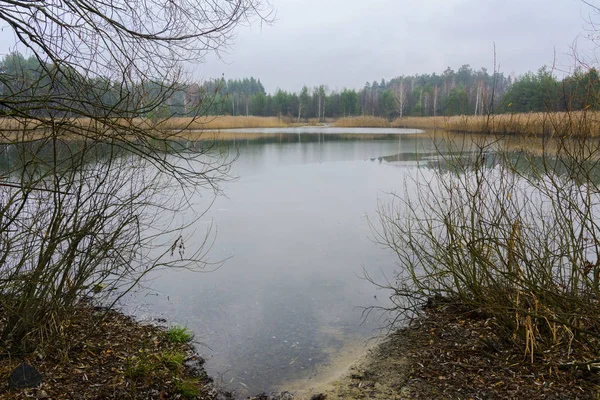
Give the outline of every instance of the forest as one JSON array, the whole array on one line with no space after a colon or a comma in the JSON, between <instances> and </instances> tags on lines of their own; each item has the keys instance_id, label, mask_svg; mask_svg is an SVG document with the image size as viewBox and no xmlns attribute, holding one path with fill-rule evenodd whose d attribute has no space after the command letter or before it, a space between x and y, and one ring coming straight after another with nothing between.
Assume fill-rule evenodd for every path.
<instances>
[{"instance_id":1,"label":"forest","mask_svg":"<svg viewBox=\"0 0 600 400\"><path fill-rule=\"evenodd\" d=\"M18 116L23 107L42 115L46 112L40 103L51 97L56 101L64 96L49 96L61 92L78 93L78 101L69 100L70 104L63 104L65 114L74 108L88 108L100 103L105 106L117 101L123 102L124 92L130 90L131 96L125 96L126 101L136 104L136 113L143 117L158 118L199 115L241 115L286 117L299 120L335 118L360 115L371 115L390 119L409 116L445 116L557 111L572 111L598 108L597 98L600 88L598 72L594 69L578 70L560 80L547 66L514 78L499 72L490 73L484 68L476 70L465 64L456 71L449 67L441 73L421 74L365 83L362 89L329 90L326 84L311 88L304 86L299 93L278 89L273 93L267 93L260 80L254 77L239 79L211 79L197 83L157 82L149 81L139 82L136 90L125 88L117 81L108 77L88 79L78 71L70 70L67 77L61 67L62 80L52 76L55 66L32 57L26 58L19 53L12 53L0 60L0 95L5 99L10 98L11 102L0 99L0 114ZM143 102L144 93L150 97L162 96L165 100L161 105L140 109L137 105ZM121 113L128 107L118 106Z\"/></svg>"}]
</instances>

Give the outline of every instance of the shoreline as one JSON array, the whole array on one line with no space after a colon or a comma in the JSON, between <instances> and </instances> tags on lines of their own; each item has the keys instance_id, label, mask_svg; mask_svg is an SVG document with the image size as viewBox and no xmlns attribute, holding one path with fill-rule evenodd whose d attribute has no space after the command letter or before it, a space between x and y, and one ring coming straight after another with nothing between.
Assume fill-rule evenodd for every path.
<instances>
[{"instance_id":1,"label":"shoreline","mask_svg":"<svg viewBox=\"0 0 600 400\"><path fill-rule=\"evenodd\" d=\"M36 349L32 352L22 355L11 354L8 349L1 346L2 354L0 358L0 397L4 399L104 399L108 398L119 399L216 399L223 400L232 399L231 395L220 389L204 369L204 358L199 355L193 345L193 336L182 328L177 332L171 328L141 322L119 311L85 304L77 308L68 323L60 327L48 338L36 338ZM32 381L31 387L15 389L9 387L9 376L24 364L30 366L41 375L41 384ZM4 319L0 313L0 325Z\"/></svg>"},{"instance_id":2,"label":"shoreline","mask_svg":"<svg viewBox=\"0 0 600 400\"><path fill-rule=\"evenodd\" d=\"M564 369L559 367L558 360L550 356L539 355L534 364L523 354L522 348L501 341L495 333L495 323L493 319L449 305L440 304L428 309L407 326L389 334L348 367L342 375L326 383L302 390L283 392L279 395L253 397L258 400L287 400L291 399L308 400L378 399L396 400L419 399L567 399L597 399L600 394L600 375L596 371L583 368Z\"/></svg>"},{"instance_id":3,"label":"shoreline","mask_svg":"<svg viewBox=\"0 0 600 400\"><path fill-rule=\"evenodd\" d=\"M549 136L556 135L572 137L598 137L597 128L600 124L600 112L586 110L569 112L508 113L501 114L438 116L419 117L415 116L401 117L391 120L382 117L364 116L340 117L336 119L329 118L323 121L312 119L303 119L301 123L290 117L226 116L173 117L161 120L152 120L148 118L123 119L123 129L148 129L158 136L163 135L167 139L198 137L215 131L277 129L281 128L290 129L325 126L338 129L352 129L369 128L438 130L457 133L520 136ZM0 118L1 141L7 143L38 140L47 137L43 134L45 127L43 121L32 121L16 118ZM84 119L68 119L72 133L63 137L77 137L77 129L83 129L84 136L97 126L95 121ZM119 127L119 118L109 121Z\"/></svg>"},{"instance_id":4,"label":"shoreline","mask_svg":"<svg viewBox=\"0 0 600 400\"><path fill-rule=\"evenodd\" d=\"M366 348L353 343L345 347L332 361L310 377L282 383L280 394L258 394L247 399L269 400L416 399L447 398L473 399L530 398L559 398L596 399L600 392L600 376L596 371L583 368L562 369L548 364L553 358L539 359L533 364L524 357L522 349L501 341L495 333L495 320L446 304L438 304L428 309L410 324L387 335L379 342ZM43 382L37 388L8 390L6 386L0 389L2 398L15 399L38 398L63 398L70 393L71 398L92 399L108 398L123 399L162 399L181 398L214 400L235 399L234 395L217 386L203 368L204 361L190 342L175 344L167 339L167 328L143 323L114 310L99 311L89 307L79 310L79 321L66 329L64 339L22 358L3 357L0 361L0 378L6 382L13 369L22 362L30 364L42 374ZM185 355L180 366L169 366L164 355L183 351ZM191 382L198 391L182 394L182 381ZM151 361L150 366L142 368L139 360Z\"/></svg>"}]
</instances>

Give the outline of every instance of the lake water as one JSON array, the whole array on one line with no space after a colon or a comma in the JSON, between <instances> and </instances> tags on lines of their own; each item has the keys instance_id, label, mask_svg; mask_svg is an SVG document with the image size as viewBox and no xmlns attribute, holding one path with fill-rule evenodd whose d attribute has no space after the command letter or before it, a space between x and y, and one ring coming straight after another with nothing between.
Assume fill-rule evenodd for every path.
<instances>
[{"instance_id":1,"label":"lake water","mask_svg":"<svg viewBox=\"0 0 600 400\"><path fill-rule=\"evenodd\" d=\"M394 128L367 128L345 127L319 126L303 126L299 127L273 128L248 128L228 129L224 131L233 133L237 133L286 134L309 134L332 135L348 134L371 135L405 135L421 133L423 130L416 129Z\"/></svg>"},{"instance_id":2,"label":"lake water","mask_svg":"<svg viewBox=\"0 0 600 400\"><path fill-rule=\"evenodd\" d=\"M275 390L285 382L297 379L318 379L323 367L332 364L352 348L362 347L366 340L377 335L384 322L376 312L362 321L362 307L385 305L386 294L364 279L365 270L375 279L392 278L396 260L394 254L372 242L368 219L375 221L378 200L385 200L390 191L402 191L407 172L417 167L417 159L425 159L436 152L435 146L427 134L399 130L393 134L368 130L368 135L331 135L283 133L261 140L237 140L226 143L239 154L231 173L239 178L224 184L225 196L219 197L209 211L198 223L199 236L213 220L218 231L215 244L209 254L212 260L228 258L222 267L210 273L163 272L151 278L152 291L136 293L127 299L127 309L142 318L165 318L171 323L185 325L195 333L199 351L206 357L208 371L241 396Z\"/></svg>"}]
</instances>

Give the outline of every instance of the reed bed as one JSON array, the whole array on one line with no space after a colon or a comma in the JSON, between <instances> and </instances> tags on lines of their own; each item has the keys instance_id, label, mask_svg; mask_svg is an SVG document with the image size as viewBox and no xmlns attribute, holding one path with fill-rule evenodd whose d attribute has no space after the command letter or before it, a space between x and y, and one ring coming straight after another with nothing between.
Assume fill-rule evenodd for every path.
<instances>
[{"instance_id":1,"label":"reed bed","mask_svg":"<svg viewBox=\"0 0 600 400\"><path fill-rule=\"evenodd\" d=\"M432 129L444 129L447 127L446 122L449 117L403 117L401 118L397 118L391 122L391 126L395 128L409 128Z\"/></svg>"},{"instance_id":2,"label":"reed bed","mask_svg":"<svg viewBox=\"0 0 600 400\"><path fill-rule=\"evenodd\" d=\"M466 116L408 117L398 118L390 123L385 118L370 116L344 117L334 121L327 121L336 127L390 127L432 129L440 129L464 133L503 134L539 136L544 135L556 135L573 137L588 136L600 136L600 111L587 111L567 112L507 114L476 116ZM134 128L152 131L173 136L184 136L190 131L205 131L242 128L273 128L303 125L319 125L318 119L312 119L300 124L291 118L244 116L208 116L196 118L170 118L159 121L145 118L113 119L108 124L89 118L59 119L55 122L64 128L68 126L71 134L77 134L78 128L84 136L96 131L105 135L116 128L122 127L127 129ZM5 141L25 137L32 139L45 136L45 132L52 127L53 121L41 118L37 119L9 118L0 118L0 136Z\"/></svg>"},{"instance_id":3,"label":"reed bed","mask_svg":"<svg viewBox=\"0 0 600 400\"><path fill-rule=\"evenodd\" d=\"M146 118L116 118L103 123L91 118L70 118L66 117L55 120L47 119L0 118L0 142L6 142L39 140L49 137L54 124L61 127L62 137L88 137L92 135L98 138L120 135L120 131L131 132L137 130L152 132L155 136L176 137L186 137L190 135L197 137L209 137L202 132L225 129L246 128L271 128L293 126L292 121L288 118L244 116L209 116L196 118L171 118L158 121Z\"/></svg>"},{"instance_id":4,"label":"reed bed","mask_svg":"<svg viewBox=\"0 0 600 400\"><path fill-rule=\"evenodd\" d=\"M369 116L357 116L355 117L343 117L335 121L333 124L336 127L364 127L383 128L387 128L391 126L387 119L381 117Z\"/></svg>"},{"instance_id":5,"label":"reed bed","mask_svg":"<svg viewBox=\"0 0 600 400\"><path fill-rule=\"evenodd\" d=\"M176 118L170 118L159 122L156 126L158 129L171 130L179 130L183 129L200 130L230 129L241 128L267 128L286 127L291 125L291 121L287 118L252 116L208 116L196 118L186 118L182 117Z\"/></svg>"},{"instance_id":6,"label":"reed bed","mask_svg":"<svg viewBox=\"0 0 600 400\"><path fill-rule=\"evenodd\" d=\"M292 121L288 118L247 116L206 116L197 118L187 117L174 117L162 120L154 120L146 118L116 118L110 121L113 125L133 126L140 128L172 130L193 129L206 129L210 130L217 129L250 128L284 127L292 125ZM29 129L35 129L42 126L48 127L52 121L48 119L42 119L6 118L0 118L0 130L21 130L25 127ZM61 122L68 121L70 125L86 128L91 127L95 127L99 123L95 120L90 118L71 118L65 117L57 120Z\"/></svg>"},{"instance_id":7,"label":"reed bed","mask_svg":"<svg viewBox=\"0 0 600 400\"><path fill-rule=\"evenodd\" d=\"M600 136L600 112L590 111L579 111L575 112L555 112L533 113L506 114L475 116L429 117L412 117L398 118L391 123L393 127L407 127L431 129L445 129L458 132L473 133L538 135L566 135L575 137L584 136Z\"/></svg>"}]
</instances>

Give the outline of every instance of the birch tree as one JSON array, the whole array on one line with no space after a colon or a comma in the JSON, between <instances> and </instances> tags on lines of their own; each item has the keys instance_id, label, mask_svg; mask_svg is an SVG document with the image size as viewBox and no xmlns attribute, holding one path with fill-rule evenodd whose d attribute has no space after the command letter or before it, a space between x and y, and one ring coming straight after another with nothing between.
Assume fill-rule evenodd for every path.
<instances>
[{"instance_id":1,"label":"birch tree","mask_svg":"<svg viewBox=\"0 0 600 400\"><path fill-rule=\"evenodd\" d=\"M400 118L402 118L404 114L405 106L406 102L407 92L404 81L403 79L401 82L394 87L395 100L396 104L396 108Z\"/></svg>"}]
</instances>

